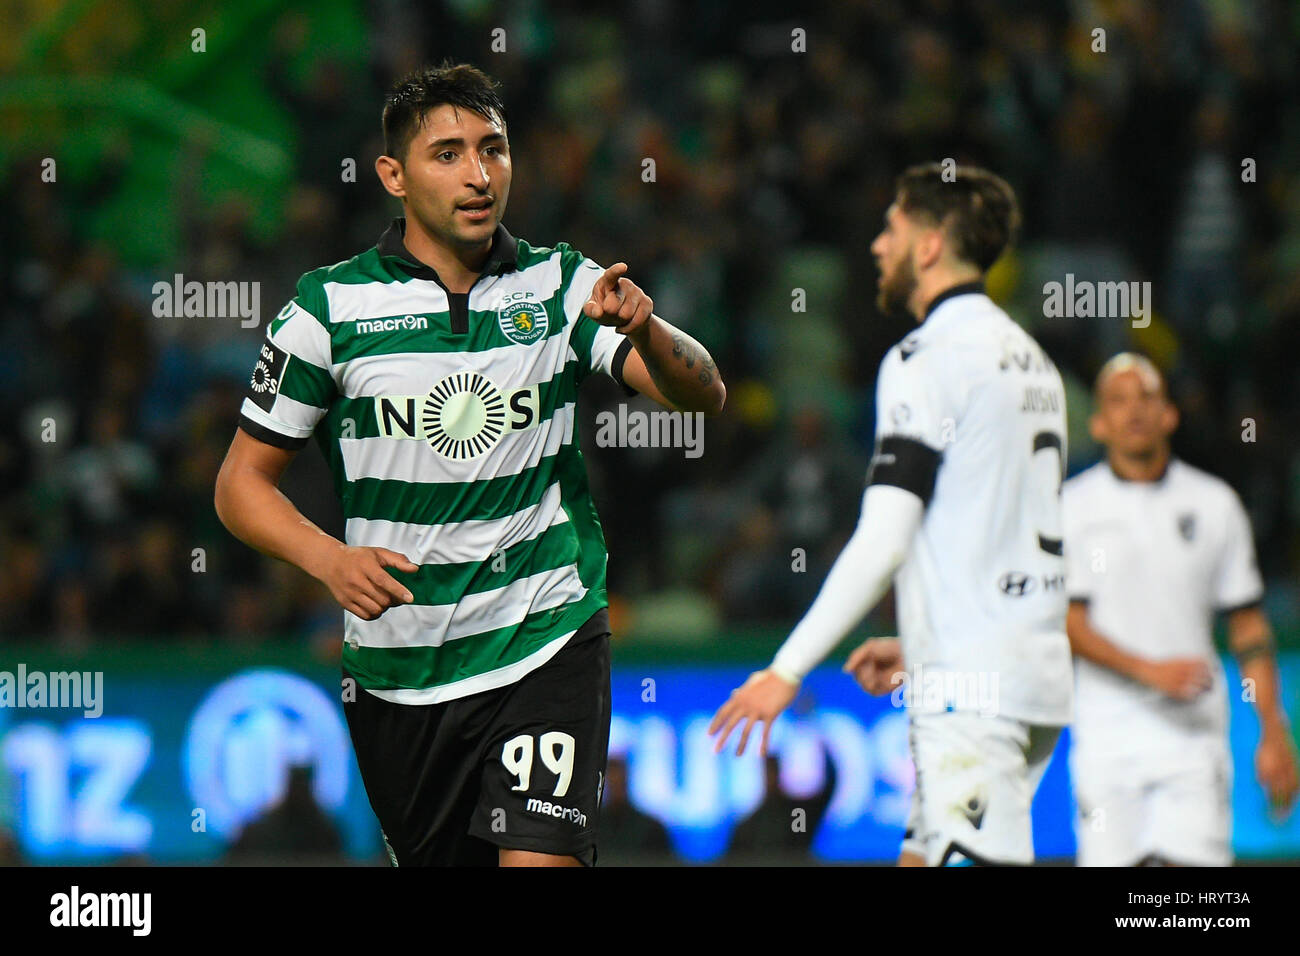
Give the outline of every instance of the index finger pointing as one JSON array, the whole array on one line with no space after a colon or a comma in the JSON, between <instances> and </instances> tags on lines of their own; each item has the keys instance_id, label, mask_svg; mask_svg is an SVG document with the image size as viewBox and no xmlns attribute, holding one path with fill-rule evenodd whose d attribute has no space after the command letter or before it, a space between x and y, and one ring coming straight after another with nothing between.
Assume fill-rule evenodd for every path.
<instances>
[{"instance_id":1,"label":"index finger pointing","mask_svg":"<svg viewBox=\"0 0 1300 956\"><path fill-rule=\"evenodd\" d=\"M627 271L628 267L627 263L619 261L610 266L604 273L598 281L598 284L603 282L610 287L616 287L619 278L623 276Z\"/></svg>"},{"instance_id":2,"label":"index finger pointing","mask_svg":"<svg viewBox=\"0 0 1300 956\"><path fill-rule=\"evenodd\" d=\"M619 279L627 270L628 266L625 262L617 262L606 269L593 285L591 298L597 301L603 300L606 295L616 287Z\"/></svg>"}]
</instances>

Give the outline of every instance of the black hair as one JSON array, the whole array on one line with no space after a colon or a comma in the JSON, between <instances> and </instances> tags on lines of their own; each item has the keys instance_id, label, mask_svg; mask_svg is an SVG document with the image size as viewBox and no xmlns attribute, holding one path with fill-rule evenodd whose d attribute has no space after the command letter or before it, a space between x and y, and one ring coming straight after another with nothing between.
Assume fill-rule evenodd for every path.
<instances>
[{"instance_id":1,"label":"black hair","mask_svg":"<svg viewBox=\"0 0 1300 956\"><path fill-rule=\"evenodd\" d=\"M948 167L949 176L945 177L945 167L936 162L909 167L896 180L896 199L900 209L909 216L922 219L930 225L944 228L953 240L955 254L962 260L976 265L982 272L987 270L1013 240L1020 227L1021 217L1015 193L1006 181L988 170L972 166Z\"/></svg>"},{"instance_id":2,"label":"black hair","mask_svg":"<svg viewBox=\"0 0 1300 956\"><path fill-rule=\"evenodd\" d=\"M382 117L386 155L405 161L411 141L431 110L445 104L472 111L490 120L499 119L502 126L506 126L506 110L497 90L499 85L484 72L467 63L453 63L449 59L436 68L428 67L411 73L398 82L386 96Z\"/></svg>"}]
</instances>

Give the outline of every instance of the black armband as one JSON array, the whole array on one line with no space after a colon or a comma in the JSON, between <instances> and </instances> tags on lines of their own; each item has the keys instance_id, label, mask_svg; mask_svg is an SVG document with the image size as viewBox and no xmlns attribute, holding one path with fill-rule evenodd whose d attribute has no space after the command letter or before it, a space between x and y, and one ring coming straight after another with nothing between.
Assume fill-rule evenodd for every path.
<instances>
[{"instance_id":1,"label":"black armband","mask_svg":"<svg viewBox=\"0 0 1300 956\"><path fill-rule=\"evenodd\" d=\"M1239 665L1260 656L1273 656L1275 649L1275 643L1271 634L1242 648L1232 651Z\"/></svg>"},{"instance_id":2,"label":"black armband","mask_svg":"<svg viewBox=\"0 0 1300 956\"><path fill-rule=\"evenodd\" d=\"M888 485L898 487L916 494L927 505L932 497L942 453L917 440L898 436L886 436L879 441L868 474L867 485Z\"/></svg>"},{"instance_id":3,"label":"black armband","mask_svg":"<svg viewBox=\"0 0 1300 956\"><path fill-rule=\"evenodd\" d=\"M241 414L238 423L238 427L254 438L266 444L286 450L301 450L307 443L308 439L287 436L268 428L246 416Z\"/></svg>"},{"instance_id":4,"label":"black armband","mask_svg":"<svg viewBox=\"0 0 1300 956\"><path fill-rule=\"evenodd\" d=\"M627 396L633 396L639 394L637 390L627 384L623 377L623 372L627 357L633 349L632 341L625 337L618 347L611 361L611 374Z\"/></svg>"}]
</instances>

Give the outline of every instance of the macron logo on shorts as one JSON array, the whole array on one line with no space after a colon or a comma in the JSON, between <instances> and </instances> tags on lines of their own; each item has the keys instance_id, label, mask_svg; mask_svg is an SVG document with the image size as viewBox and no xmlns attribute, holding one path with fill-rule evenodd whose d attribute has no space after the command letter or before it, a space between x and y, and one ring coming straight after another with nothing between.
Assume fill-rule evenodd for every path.
<instances>
[{"instance_id":1,"label":"macron logo on shorts","mask_svg":"<svg viewBox=\"0 0 1300 956\"><path fill-rule=\"evenodd\" d=\"M535 798L530 798L527 802L525 809L530 812L538 813L573 822L580 827L587 827L587 818L585 814L575 808L565 807Z\"/></svg>"}]
</instances>

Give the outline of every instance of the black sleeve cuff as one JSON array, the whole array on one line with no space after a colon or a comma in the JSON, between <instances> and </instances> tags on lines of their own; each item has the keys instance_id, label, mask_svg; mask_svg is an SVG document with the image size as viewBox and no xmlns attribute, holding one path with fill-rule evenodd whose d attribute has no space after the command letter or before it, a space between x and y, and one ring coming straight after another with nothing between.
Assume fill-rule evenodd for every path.
<instances>
[{"instance_id":1,"label":"black sleeve cuff","mask_svg":"<svg viewBox=\"0 0 1300 956\"><path fill-rule=\"evenodd\" d=\"M264 426L241 414L238 424L239 428L257 440L269 445L287 450L299 450L307 444L307 438L295 438L278 433Z\"/></svg>"},{"instance_id":2,"label":"black sleeve cuff","mask_svg":"<svg viewBox=\"0 0 1300 956\"><path fill-rule=\"evenodd\" d=\"M914 493L927 505L932 497L942 453L917 440L898 436L887 436L879 441L876 453L871 463L867 484L895 486Z\"/></svg>"},{"instance_id":3,"label":"black sleeve cuff","mask_svg":"<svg viewBox=\"0 0 1300 956\"><path fill-rule=\"evenodd\" d=\"M628 385L622 376L627 357L633 349L632 341L625 337L618 347L611 362L611 373L616 382L621 386L625 394L630 397L639 394L637 390Z\"/></svg>"}]
</instances>

